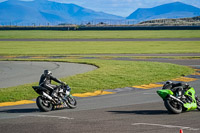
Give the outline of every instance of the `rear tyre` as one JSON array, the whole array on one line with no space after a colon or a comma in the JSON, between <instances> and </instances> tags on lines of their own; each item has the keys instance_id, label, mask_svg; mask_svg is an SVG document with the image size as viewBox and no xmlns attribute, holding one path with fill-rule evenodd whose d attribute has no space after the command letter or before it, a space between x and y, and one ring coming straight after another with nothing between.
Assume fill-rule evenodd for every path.
<instances>
[{"instance_id":1,"label":"rear tyre","mask_svg":"<svg viewBox=\"0 0 200 133\"><path fill-rule=\"evenodd\" d=\"M47 100L41 96L38 96L36 100L36 103L39 109L43 112L48 112L52 110L53 108L53 106L49 100Z\"/></svg>"},{"instance_id":2,"label":"rear tyre","mask_svg":"<svg viewBox=\"0 0 200 133\"><path fill-rule=\"evenodd\" d=\"M75 98L73 96L69 95L68 97L67 95L66 104L67 104L69 108L73 109L76 108L77 102Z\"/></svg>"},{"instance_id":3,"label":"rear tyre","mask_svg":"<svg viewBox=\"0 0 200 133\"><path fill-rule=\"evenodd\" d=\"M175 101L167 99L168 100L164 100L164 104L167 109L169 112L169 113L178 114L182 112L182 105Z\"/></svg>"}]
</instances>

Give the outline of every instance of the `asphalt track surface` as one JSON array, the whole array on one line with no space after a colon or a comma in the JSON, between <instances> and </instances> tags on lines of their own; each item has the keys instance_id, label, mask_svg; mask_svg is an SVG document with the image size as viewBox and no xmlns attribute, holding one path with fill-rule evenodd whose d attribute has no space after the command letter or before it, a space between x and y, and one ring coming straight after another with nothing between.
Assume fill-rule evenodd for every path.
<instances>
[{"instance_id":1,"label":"asphalt track surface","mask_svg":"<svg viewBox=\"0 0 200 133\"><path fill-rule=\"evenodd\" d=\"M44 70L47 70L45 69L52 71L53 75L54 76L58 78L66 77L69 76L81 73L84 73L95 69L97 68L91 65L90 65L70 63L54 62L32 62L14 61L0 61L0 88L5 88L13 86L22 85L28 83L39 82L40 77Z\"/></svg>"},{"instance_id":2,"label":"asphalt track surface","mask_svg":"<svg viewBox=\"0 0 200 133\"><path fill-rule=\"evenodd\" d=\"M157 88L150 89L146 90L140 89L134 89L118 88L116 94L92 97L84 98L77 98L78 103L78 107L75 109L66 109L58 110L46 113L40 112L35 104L22 105L5 107L0 107L0 129L1 133L33 133L37 132L44 133L48 132L51 133L57 132L64 133L68 132L71 133L123 133L156 133L154 132L163 133L179 133L179 129L183 129L184 133L200 133L200 122L199 111L193 111L184 113L177 115L169 114L165 108L161 99L156 93ZM188 83L196 89L196 93L200 96L199 81L200 77L197 75L198 80ZM200 70L200 60L195 60L192 65ZM171 59L171 63L182 64L182 60L174 60L174 63ZM191 64L186 59L184 64L190 66Z\"/></svg>"}]
</instances>

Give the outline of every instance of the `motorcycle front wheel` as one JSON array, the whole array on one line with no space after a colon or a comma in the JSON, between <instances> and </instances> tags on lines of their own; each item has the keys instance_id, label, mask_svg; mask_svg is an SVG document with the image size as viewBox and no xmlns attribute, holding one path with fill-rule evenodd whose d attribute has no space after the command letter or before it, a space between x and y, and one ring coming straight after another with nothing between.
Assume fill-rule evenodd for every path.
<instances>
[{"instance_id":1,"label":"motorcycle front wheel","mask_svg":"<svg viewBox=\"0 0 200 133\"><path fill-rule=\"evenodd\" d=\"M195 97L197 104L197 108L200 112L200 100L198 96L196 96L196 99Z\"/></svg>"},{"instance_id":2,"label":"motorcycle front wheel","mask_svg":"<svg viewBox=\"0 0 200 133\"><path fill-rule=\"evenodd\" d=\"M69 95L68 97L67 95L66 104L67 104L69 108L73 109L76 108L77 102L75 98L73 96Z\"/></svg>"},{"instance_id":3,"label":"motorcycle front wheel","mask_svg":"<svg viewBox=\"0 0 200 133\"><path fill-rule=\"evenodd\" d=\"M165 101L164 99L164 104L165 106L169 112L169 113L178 114L182 112L182 105L181 105L177 102L173 100L166 99Z\"/></svg>"},{"instance_id":4,"label":"motorcycle front wheel","mask_svg":"<svg viewBox=\"0 0 200 133\"><path fill-rule=\"evenodd\" d=\"M38 96L36 100L36 103L39 109L43 112L48 112L52 110L53 108L53 107L52 103L48 100L47 100L41 96Z\"/></svg>"}]
</instances>

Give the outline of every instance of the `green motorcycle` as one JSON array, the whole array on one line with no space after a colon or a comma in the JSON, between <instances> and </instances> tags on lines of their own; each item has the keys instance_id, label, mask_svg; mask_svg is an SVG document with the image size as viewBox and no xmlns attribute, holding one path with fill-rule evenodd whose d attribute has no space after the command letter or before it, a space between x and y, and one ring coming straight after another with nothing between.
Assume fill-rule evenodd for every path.
<instances>
[{"instance_id":1,"label":"green motorcycle","mask_svg":"<svg viewBox=\"0 0 200 133\"><path fill-rule=\"evenodd\" d=\"M161 90L157 90L157 94L163 99L164 103L164 104L166 108L169 112L169 113L178 114L185 111L189 111L198 109L200 112L200 101L198 97L198 96L195 95L195 91L194 88L190 87L187 83L173 83L170 81L168 81L163 87Z\"/></svg>"}]
</instances>

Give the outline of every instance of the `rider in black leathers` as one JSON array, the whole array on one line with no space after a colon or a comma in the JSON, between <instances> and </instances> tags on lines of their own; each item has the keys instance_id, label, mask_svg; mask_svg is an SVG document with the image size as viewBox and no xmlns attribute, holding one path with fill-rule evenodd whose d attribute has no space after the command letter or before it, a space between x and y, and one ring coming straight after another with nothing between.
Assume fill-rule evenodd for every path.
<instances>
[{"instance_id":1,"label":"rider in black leathers","mask_svg":"<svg viewBox=\"0 0 200 133\"><path fill-rule=\"evenodd\" d=\"M49 90L50 90L50 91L53 96L57 96L55 94L58 88L58 86L57 85L53 85L51 84L51 80L52 80L58 83L64 84L65 83L56 78L52 76L52 72L48 70L44 70L44 72L41 76L39 83L39 85Z\"/></svg>"},{"instance_id":2,"label":"rider in black leathers","mask_svg":"<svg viewBox=\"0 0 200 133\"><path fill-rule=\"evenodd\" d=\"M172 81L168 81L164 84L163 89L170 89L179 96L182 96L185 90L186 92L190 87L188 83L179 82L177 83L173 83Z\"/></svg>"}]
</instances>

